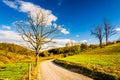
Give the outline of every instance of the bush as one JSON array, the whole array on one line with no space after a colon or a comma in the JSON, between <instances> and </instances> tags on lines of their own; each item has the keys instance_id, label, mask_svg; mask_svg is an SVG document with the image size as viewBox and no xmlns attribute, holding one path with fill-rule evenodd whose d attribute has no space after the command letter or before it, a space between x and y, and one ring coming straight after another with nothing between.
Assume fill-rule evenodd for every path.
<instances>
[{"instance_id":1,"label":"bush","mask_svg":"<svg viewBox=\"0 0 120 80\"><path fill-rule=\"evenodd\" d=\"M68 46L66 47L64 47L52 49L48 51L49 53L58 54L65 54L72 53L76 54L80 52L80 47L81 46L78 45L69 47Z\"/></svg>"},{"instance_id":2,"label":"bush","mask_svg":"<svg viewBox=\"0 0 120 80\"><path fill-rule=\"evenodd\" d=\"M107 45L111 45L116 43L115 42L108 42Z\"/></svg>"},{"instance_id":3,"label":"bush","mask_svg":"<svg viewBox=\"0 0 120 80\"><path fill-rule=\"evenodd\" d=\"M90 44L89 47L90 48L94 49L99 47L99 45L95 44Z\"/></svg>"},{"instance_id":4,"label":"bush","mask_svg":"<svg viewBox=\"0 0 120 80\"><path fill-rule=\"evenodd\" d=\"M81 44L80 49L81 47L81 51L84 51L88 49L88 45L86 44Z\"/></svg>"},{"instance_id":5,"label":"bush","mask_svg":"<svg viewBox=\"0 0 120 80\"><path fill-rule=\"evenodd\" d=\"M120 40L117 40L116 43L120 43Z\"/></svg>"}]
</instances>

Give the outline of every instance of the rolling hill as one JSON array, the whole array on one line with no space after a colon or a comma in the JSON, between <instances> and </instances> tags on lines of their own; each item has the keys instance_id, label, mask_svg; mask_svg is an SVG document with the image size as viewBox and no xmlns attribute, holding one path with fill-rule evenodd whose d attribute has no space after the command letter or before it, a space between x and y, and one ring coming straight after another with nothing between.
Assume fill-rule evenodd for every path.
<instances>
[{"instance_id":1,"label":"rolling hill","mask_svg":"<svg viewBox=\"0 0 120 80\"><path fill-rule=\"evenodd\" d=\"M98 73L97 76L98 77L97 80L99 80L99 79L102 80L103 78L101 79L99 78L104 76L102 75L104 74L110 76L108 77L113 77L108 79L113 80L120 80L120 43L117 43L112 45L106 46L103 48L99 48L91 50L90 50L83 52L79 53L78 55L70 56L64 58L58 59L63 61L57 61L60 63L65 62L65 65L71 63L69 64L74 64L74 63L82 67L83 71L84 69L88 69L89 70L85 73L88 73L88 75L93 77L95 74L92 75L92 72L96 72ZM106 76L106 79L105 78L105 77L104 78L105 79L103 80L108 80ZM89 72L90 70L90 74Z\"/></svg>"}]
</instances>

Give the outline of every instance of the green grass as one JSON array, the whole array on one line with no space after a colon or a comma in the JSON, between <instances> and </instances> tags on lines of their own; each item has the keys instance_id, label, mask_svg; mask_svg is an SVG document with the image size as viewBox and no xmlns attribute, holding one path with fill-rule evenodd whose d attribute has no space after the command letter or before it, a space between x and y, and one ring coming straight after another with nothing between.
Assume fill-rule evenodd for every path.
<instances>
[{"instance_id":1,"label":"green grass","mask_svg":"<svg viewBox=\"0 0 120 80\"><path fill-rule=\"evenodd\" d=\"M24 63L8 63L1 66L0 67L0 79L4 79L15 80L20 80L21 76L22 78L25 72L28 68L28 64L23 62Z\"/></svg>"},{"instance_id":2,"label":"green grass","mask_svg":"<svg viewBox=\"0 0 120 80\"><path fill-rule=\"evenodd\" d=\"M120 76L120 44L113 44L115 45L108 46L104 48L100 49L100 48L94 50L90 50L85 52L83 52L78 55L70 56L65 58L61 58L61 60L69 61L71 62L78 63L85 67L89 68L93 70L95 70L106 73L113 75L117 76L115 77L120 77L119 74Z\"/></svg>"},{"instance_id":3,"label":"green grass","mask_svg":"<svg viewBox=\"0 0 120 80\"><path fill-rule=\"evenodd\" d=\"M0 50L0 79L16 80L21 80L21 76L22 78L25 74L25 73L28 69L28 62L27 64L28 60L30 62L32 62L32 59L35 59L31 56L29 56L21 54L13 53L8 51L2 50Z\"/></svg>"}]
</instances>

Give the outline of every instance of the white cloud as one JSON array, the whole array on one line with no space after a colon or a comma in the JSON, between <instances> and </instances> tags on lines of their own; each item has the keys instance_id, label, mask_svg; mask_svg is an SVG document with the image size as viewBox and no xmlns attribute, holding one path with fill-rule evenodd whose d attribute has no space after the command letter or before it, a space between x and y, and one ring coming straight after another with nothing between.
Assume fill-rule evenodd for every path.
<instances>
[{"instance_id":1,"label":"white cloud","mask_svg":"<svg viewBox=\"0 0 120 80\"><path fill-rule=\"evenodd\" d=\"M120 31L120 28L115 28L116 31Z\"/></svg>"},{"instance_id":2,"label":"white cloud","mask_svg":"<svg viewBox=\"0 0 120 80\"><path fill-rule=\"evenodd\" d=\"M43 13L44 17L44 21L46 25L52 25L52 22L57 20L57 17L56 16L52 14L52 11L44 9L45 8L42 8L39 6L29 2L25 2L21 0L17 0L12 2L13 1L3 0L4 3L8 6L12 8L16 9L21 12L30 13L33 18L37 17L36 16L36 13L40 13L38 14L42 15ZM41 18L42 16L39 17Z\"/></svg>"},{"instance_id":3,"label":"white cloud","mask_svg":"<svg viewBox=\"0 0 120 80\"><path fill-rule=\"evenodd\" d=\"M79 42L83 43L87 43L89 41L85 40L83 40Z\"/></svg>"},{"instance_id":4,"label":"white cloud","mask_svg":"<svg viewBox=\"0 0 120 80\"><path fill-rule=\"evenodd\" d=\"M12 8L17 9L17 5L15 4L16 3L11 1L5 0L2 1L8 6Z\"/></svg>"},{"instance_id":5,"label":"white cloud","mask_svg":"<svg viewBox=\"0 0 120 80\"><path fill-rule=\"evenodd\" d=\"M13 1L3 0L3 4L4 3L8 6L17 10L20 12L29 13L31 14L33 18L36 17L35 13L39 13L40 10L41 12L40 16L42 13L45 15L45 20L44 18L45 22L47 19L46 25L52 25L52 22L55 22L57 19L58 18L54 15L53 15L51 10L47 10L43 8L42 8L39 6L29 2L25 2L21 0L17 0ZM13 31L6 31L0 30L0 41L6 41L10 42L11 41L16 42L20 42L21 39L19 35L17 35L19 34ZM61 27L61 26L56 25L58 24L54 24L54 28L56 26L57 28L58 26L58 28L61 32L65 34L69 34L70 32L66 30L66 29ZM70 40L66 39L63 39L61 40L57 40L58 42L59 44L59 42L63 44L64 44ZM5 37L3 37L4 34ZM41 16L40 17L41 19Z\"/></svg>"},{"instance_id":6,"label":"white cloud","mask_svg":"<svg viewBox=\"0 0 120 80\"><path fill-rule=\"evenodd\" d=\"M19 34L17 32L9 30L0 30L0 42L4 42L13 43L26 46L29 47L27 45L31 46L27 43L26 44L24 40L23 42L23 40ZM47 49L54 48L56 48L65 46L65 44L71 41L73 42L77 42L75 40L67 39L53 39L53 42L55 43L49 43L42 46Z\"/></svg>"},{"instance_id":7,"label":"white cloud","mask_svg":"<svg viewBox=\"0 0 120 80\"><path fill-rule=\"evenodd\" d=\"M2 25L2 28L5 29L10 30L11 28L11 27L6 25Z\"/></svg>"},{"instance_id":8,"label":"white cloud","mask_svg":"<svg viewBox=\"0 0 120 80\"><path fill-rule=\"evenodd\" d=\"M58 18L51 13L53 12L49 10L45 10L45 9L40 7L40 6L33 4L29 2L19 1L20 7L19 6L19 11L28 13L28 12L34 17L36 17L36 13L40 13L40 15L44 14L45 18L44 16L45 19L44 19L47 25L51 25L52 23L50 22L58 20L56 19ZM40 18L42 17L41 15ZM47 20L47 21L46 22L46 20Z\"/></svg>"},{"instance_id":9,"label":"white cloud","mask_svg":"<svg viewBox=\"0 0 120 80\"><path fill-rule=\"evenodd\" d=\"M4 0L3 1L4 3L9 6L9 7L14 8L21 12L30 13L33 18L37 17L36 16L36 13L40 13L40 15L44 14L42 15L46 16L44 17L44 21L46 25L52 25L52 22L55 22L57 19L58 18L54 15L53 15L51 10L47 10L43 8L42 8L39 6L29 2L25 2L21 0L17 0L13 2L12 1ZM63 29L60 25L59 27L59 29L62 33L67 34L69 34L69 30L68 32L64 27ZM11 7L12 6L7 4L9 3L15 6L16 7ZM39 17L41 18L42 16ZM57 25L56 26L57 28Z\"/></svg>"},{"instance_id":10,"label":"white cloud","mask_svg":"<svg viewBox=\"0 0 120 80\"><path fill-rule=\"evenodd\" d=\"M58 25L54 23L53 26L59 30L64 34L70 34L70 32L68 31L60 25L58 27Z\"/></svg>"},{"instance_id":11,"label":"white cloud","mask_svg":"<svg viewBox=\"0 0 120 80\"><path fill-rule=\"evenodd\" d=\"M65 34L69 34L69 30L68 32L65 28L62 28L61 32Z\"/></svg>"},{"instance_id":12,"label":"white cloud","mask_svg":"<svg viewBox=\"0 0 120 80\"><path fill-rule=\"evenodd\" d=\"M20 35L17 33L13 31L7 30L0 30L0 42L6 42L13 43L22 44L23 42L23 41Z\"/></svg>"}]
</instances>

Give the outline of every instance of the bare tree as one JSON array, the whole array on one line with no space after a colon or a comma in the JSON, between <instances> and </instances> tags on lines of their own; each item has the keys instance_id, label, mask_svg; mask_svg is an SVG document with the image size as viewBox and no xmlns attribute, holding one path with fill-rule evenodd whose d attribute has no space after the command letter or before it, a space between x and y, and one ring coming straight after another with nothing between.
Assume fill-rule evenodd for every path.
<instances>
[{"instance_id":1,"label":"bare tree","mask_svg":"<svg viewBox=\"0 0 120 80\"><path fill-rule=\"evenodd\" d=\"M99 41L100 45L99 43L100 48L102 48L102 40L104 36L103 28L102 27L98 25L98 26L95 27L94 30L91 30L91 35L93 35L100 40Z\"/></svg>"},{"instance_id":2,"label":"bare tree","mask_svg":"<svg viewBox=\"0 0 120 80\"><path fill-rule=\"evenodd\" d=\"M108 44L108 38L115 34L116 34L116 32L115 28L112 27L107 21L108 20L104 20L104 29L105 33L106 45Z\"/></svg>"},{"instance_id":3,"label":"bare tree","mask_svg":"<svg viewBox=\"0 0 120 80\"><path fill-rule=\"evenodd\" d=\"M59 30L59 26L58 28L57 25L47 25L47 22L50 20L46 17L50 16L50 14L45 15L47 14L43 14L45 13L41 10L37 11L34 15L34 16L31 14L30 13L27 19L27 21L23 21L17 22L15 23L17 27L18 32L20 33L24 41L28 42L31 46L34 51L35 51L36 65L37 65L40 52L41 54L42 45L46 44L50 42L52 42L52 40L55 36L56 32L60 31Z\"/></svg>"}]
</instances>

